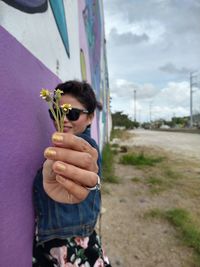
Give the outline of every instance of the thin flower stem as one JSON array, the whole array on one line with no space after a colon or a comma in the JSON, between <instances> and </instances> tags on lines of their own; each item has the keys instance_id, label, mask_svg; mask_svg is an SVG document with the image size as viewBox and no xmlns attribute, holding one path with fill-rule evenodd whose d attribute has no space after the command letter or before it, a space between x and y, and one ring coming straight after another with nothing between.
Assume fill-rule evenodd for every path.
<instances>
[{"instance_id":1,"label":"thin flower stem","mask_svg":"<svg viewBox=\"0 0 200 267\"><path fill-rule=\"evenodd\" d=\"M62 122L62 116L59 105L58 106L58 113L60 124L61 132L63 132L63 128L62 130L63 127L62 126L63 123Z\"/></svg>"},{"instance_id":2,"label":"thin flower stem","mask_svg":"<svg viewBox=\"0 0 200 267\"><path fill-rule=\"evenodd\" d=\"M40 97L46 101L47 102L48 102L50 108L50 112L51 112L55 121L57 128L57 129L59 132L63 132L64 128L64 116L65 116L64 112L61 112L61 109L59 105L59 101L61 97L61 94L63 94L63 91L59 89L55 90L55 102L54 99L50 96L53 94L48 90L43 88L40 93ZM67 110L69 105L68 103Z\"/></svg>"},{"instance_id":3,"label":"thin flower stem","mask_svg":"<svg viewBox=\"0 0 200 267\"><path fill-rule=\"evenodd\" d=\"M58 129L59 133L61 131L60 126L59 119L58 119L54 110L51 104L50 106L50 110L56 122Z\"/></svg>"},{"instance_id":4,"label":"thin flower stem","mask_svg":"<svg viewBox=\"0 0 200 267\"><path fill-rule=\"evenodd\" d=\"M62 116L59 105L57 98L55 103L55 101L52 101L52 104L56 107L57 119L59 122L59 128L60 130L58 131L63 132L63 127L64 119L62 123Z\"/></svg>"},{"instance_id":5,"label":"thin flower stem","mask_svg":"<svg viewBox=\"0 0 200 267\"><path fill-rule=\"evenodd\" d=\"M65 114L64 112L61 118L61 130L63 133L64 127L64 120Z\"/></svg>"}]
</instances>

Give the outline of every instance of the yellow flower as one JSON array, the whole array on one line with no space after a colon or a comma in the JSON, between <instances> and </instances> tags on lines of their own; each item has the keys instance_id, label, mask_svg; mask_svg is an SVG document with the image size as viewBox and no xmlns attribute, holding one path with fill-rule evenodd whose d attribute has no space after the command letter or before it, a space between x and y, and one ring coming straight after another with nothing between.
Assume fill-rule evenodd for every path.
<instances>
[{"instance_id":1,"label":"yellow flower","mask_svg":"<svg viewBox=\"0 0 200 267\"><path fill-rule=\"evenodd\" d=\"M61 104L61 108L63 112L64 113L68 113L70 109L71 111L72 107L71 104L63 104L62 106Z\"/></svg>"},{"instance_id":2,"label":"yellow flower","mask_svg":"<svg viewBox=\"0 0 200 267\"><path fill-rule=\"evenodd\" d=\"M65 93L62 91L63 90L58 89L54 91L56 92L54 93L55 99L59 100L61 98L61 94Z\"/></svg>"},{"instance_id":3,"label":"yellow flower","mask_svg":"<svg viewBox=\"0 0 200 267\"><path fill-rule=\"evenodd\" d=\"M51 100L51 94L49 90L43 88L40 93L40 97L48 102L52 101Z\"/></svg>"}]
</instances>

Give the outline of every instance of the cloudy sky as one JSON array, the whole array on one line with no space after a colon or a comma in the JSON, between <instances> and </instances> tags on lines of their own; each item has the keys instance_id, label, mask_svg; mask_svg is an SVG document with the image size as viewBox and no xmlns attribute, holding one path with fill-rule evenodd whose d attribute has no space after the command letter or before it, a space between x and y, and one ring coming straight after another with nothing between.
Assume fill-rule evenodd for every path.
<instances>
[{"instance_id":1,"label":"cloudy sky","mask_svg":"<svg viewBox=\"0 0 200 267\"><path fill-rule=\"evenodd\" d=\"M108 68L111 94L112 99L111 104L112 112L122 111L133 119L135 115L134 110L134 90L136 90L136 119L141 122L160 118L169 119L173 116L182 116L190 114L190 72L194 72L194 76L197 74L198 81L200 74L200 0L104 0L104 10L107 47ZM200 90L194 87L194 111L200 111ZM194 83L196 78L192 77Z\"/></svg>"}]
</instances>

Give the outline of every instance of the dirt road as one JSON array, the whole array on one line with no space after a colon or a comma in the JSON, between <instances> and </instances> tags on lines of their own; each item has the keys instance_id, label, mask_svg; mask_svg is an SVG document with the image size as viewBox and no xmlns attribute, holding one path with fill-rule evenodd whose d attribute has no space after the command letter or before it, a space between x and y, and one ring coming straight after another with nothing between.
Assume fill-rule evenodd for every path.
<instances>
[{"instance_id":1,"label":"dirt road","mask_svg":"<svg viewBox=\"0 0 200 267\"><path fill-rule=\"evenodd\" d=\"M186 246L179 240L176 229L168 222L163 220L145 219L145 214L153 209L158 209L165 210L180 207L193 212L199 216L200 204L200 181L199 183L200 171L199 163L200 155L200 136L195 134L156 132L145 130L130 131L132 135L130 139L123 141L119 141L120 145L127 145L128 149L132 149L136 151L138 147L143 147L149 151L154 150L155 154L162 153L169 156L164 164L154 168L140 168L133 166L125 166L119 163L118 159L120 155L116 156L115 173L121 180L120 184L103 184L104 190L102 200L103 206L106 210L102 217L102 238L107 253L111 259L112 267L199 267L200 263L194 263L194 253L193 249ZM168 173L177 174L177 178L169 179L170 186L162 189L162 183L157 185L148 183L149 179L155 178L165 183L169 177L164 177L163 172ZM153 189L157 189L157 193L152 193Z\"/></svg>"},{"instance_id":2,"label":"dirt road","mask_svg":"<svg viewBox=\"0 0 200 267\"><path fill-rule=\"evenodd\" d=\"M132 138L126 142L129 145L142 145L150 147L159 147L164 149L168 151L171 151L180 155L185 158L198 159L200 160L200 134L182 133L157 131L143 130L138 130L131 131L129 132L133 133L133 138Z\"/></svg>"}]
</instances>

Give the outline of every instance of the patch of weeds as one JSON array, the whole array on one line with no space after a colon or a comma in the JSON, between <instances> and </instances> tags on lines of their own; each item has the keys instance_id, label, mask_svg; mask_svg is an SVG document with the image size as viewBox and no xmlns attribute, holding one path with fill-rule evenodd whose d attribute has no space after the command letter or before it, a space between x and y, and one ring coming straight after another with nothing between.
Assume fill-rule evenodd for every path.
<instances>
[{"instance_id":1,"label":"patch of weeds","mask_svg":"<svg viewBox=\"0 0 200 267\"><path fill-rule=\"evenodd\" d=\"M130 181L135 182L141 182L141 179L138 177L134 177L130 179L132 180Z\"/></svg>"},{"instance_id":2,"label":"patch of weeds","mask_svg":"<svg viewBox=\"0 0 200 267\"><path fill-rule=\"evenodd\" d=\"M170 183L166 180L162 178L153 177L149 177L146 181L146 183L150 186L150 190L152 194L157 194L169 188L170 186L171 188L171 183Z\"/></svg>"},{"instance_id":3,"label":"patch of weeds","mask_svg":"<svg viewBox=\"0 0 200 267\"><path fill-rule=\"evenodd\" d=\"M153 185L162 185L163 184L163 180L162 180L159 178L154 177L150 177L147 179L147 183Z\"/></svg>"},{"instance_id":4,"label":"patch of weeds","mask_svg":"<svg viewBox=\"0 0 200 267\"><path fill-rule=\"evenodd\" d=\"M119 179L114 173L114 153L111 149L111 147L109 143L106 143L104 147L102 153L102 169L103 181L106 182L115 183L119 183Z\"/></svg>"},{"instance_id":5,"label":"patch of weeds","mask_svg":"<svg viewBox=\"0 0 200 267\"><path fill-rule=\"evenodd\" d=\"M119 147L119 144L115 143L113 144L111 144L112 149L113 148L115 148Z\"/></svg>"},{"instance_id":6,"label":"patch of weeds","mask_svg":"<svg viewBox=\"0 0 200 267\"><path fill-rule=\"evenodd\" d=\"M145 219L150 218L162 218L163 217L163 213L160 209L154 208L156 209L152 209L144 214L144 217Z\"/></svg>"},{"instance_id":7,"label":"patch of weeds","mask_svg":"<svg viewBox=\"0 0 200 267\"><path fill-rule=\"evenodd\" d=\"M155 188L151 188L150 192L152 193L150 194L157 195L165 190L166 189L159 187L160 188L157 187L153 187Z\"/></svg>"},{"instance_id":8,"label":"patch of weeds","mask_svg":"<svg viewBox=\"0 0 200 267\"><path fill-rule=\"evenodd\" d=\"M115 137L116 138L123 140L126 140L132 137L133 135L134 134L130 134L127 130L113 129L112 129L110 138L112 141Z\"/></svg>"},{"instance_id":9,"label":"patch of weeds","mask_svg":"<svg viewBox=\"0 0 200 267\"><path fill-rule=\"evenodd\" d=\"M197 226L192 220L191 216L190 216L189 212L183 209L176 208L174 209L173 209L166 211L165 216L167 220L177 227L177 228L182 234L182 239L188 246L193 247L200 255L200 231Z\"/></svg>"},{"instance_id":10,"label":"patch of weeds","mask_svg":"<svg viewBox=\"0 0 200 267\"><path fill-rule=\"evenodd\" d=\"M120 138L118 139L122 138L124 131L125 130L116 129L112 129L110 139L111 137L111 140L115 138Z\"/></svg>"},{"instance_id":11,"label":"patch of weeds","mask_svg":"<svg viewBox=\"0 0 200 267\"><path fill-rule=\"evenodd\" d=\"M196 224L194 222L191 216L188 211L184 209L176 208L165 211L155 208L145 213L143 217L145 219L164 219L166 220L176 227L176 228L179 233L178 237L180 238L182 242L188 246L193 248L195 253L194 254L192 259L191 266L197 267L199 266L200 258L200 230Z\"/></svg>"},{"instance_id":12,"label":"patch of weeds","mask_svg":"<svg viewBox=\"0 0 200 267\"><path fill-rule=\"evenodd\" d=\"M168 168L167 167L164 171L164 176L165 174L166 178L173 179L174 180L180 177L180 173L179 175L178 173L173 171Z\"/></svg>"},{"instance_id":13,"label":"patch of weeds","mask_svg":"<svg viewBox=\"0 0 200 267\"><path fill-rule=\"evenodd\" d=\"M115 149L112 149L112 151L114 154L118 154L119 150Z\"/></svg>"},{"instance_id":14,"label":"patch of weeds","mask_svg":"<svg viewBox=\"0 0 200 267\"><path fill-rule=\"evenodd\" d=\"M193 257L191 261L191 263L189 262L190 265L188 265L186 266L199 267L200 259L200 254L199 254L196 252Z\"/></svg>"},{"instance_id":15,"label":"patch of weeds","mask_svg":"<svg viewBox=\"0 0 200 267\"><path fill-rule=\"evenodd\" d=\"M157 163L158 163L162 162L163 158L164 157L156 157L149 155L145 155L144 152L140 152L139 154L133 153L129 153L125 155L123 155L120 159L120 163L127 165L144 166L153 166Z\"/></svg>"},{"instance_id":16,"label":"patch of weeds","mask_svg":"<svg viewBox=\"0 0 200 267\"><path fill-rule=\"evenodd\" d=\"M189 197L187 198L193 199L200 198L200 184L199 177L195 177L191 175L186 175L181 177L183 178L181 179L177 182L177 186L179 187L179 195L183 197L184 198Z\"/></svg>"},{"instance_id":17,"label":"patch of weeds","mask_svg":"<svg viewBox=\"0 0 200 267\"><path fill-rule=\"evenodd\" d=\"M108 175L110 176L106 176L106 179L104 175L104 181L110 183L119 184L120 182L120 178L118 176L114 175Z\"/></svg>"}]
</instances>

